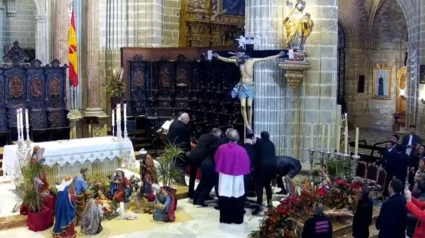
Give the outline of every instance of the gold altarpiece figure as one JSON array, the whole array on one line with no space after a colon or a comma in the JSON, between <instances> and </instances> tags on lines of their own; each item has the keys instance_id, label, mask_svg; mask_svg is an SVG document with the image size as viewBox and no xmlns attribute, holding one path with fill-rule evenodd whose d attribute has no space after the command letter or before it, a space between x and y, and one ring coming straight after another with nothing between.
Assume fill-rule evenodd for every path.
<instances>
[{"instance_id":1,"label":"gold altarpiece figure","mask_svg":"<svg viewBox=\"0 0 425 238\"><path fill-rule=\"evenodd\" d=\"M234 45L234 39L243 34L243 30L245 19L244 15L245 7L245 0L182 0L181 9L180 31L179 46L182 47L196 47L217 46Z\"/></svg>"}]
</instances>

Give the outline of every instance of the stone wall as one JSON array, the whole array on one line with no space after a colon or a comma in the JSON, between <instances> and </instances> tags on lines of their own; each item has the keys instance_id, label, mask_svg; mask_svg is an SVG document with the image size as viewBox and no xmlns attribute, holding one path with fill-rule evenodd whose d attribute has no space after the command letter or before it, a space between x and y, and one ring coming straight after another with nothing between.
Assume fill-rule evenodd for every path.
<instances>
[{"instance_id":1,"label":"stone wall","mask_svg":"<svg viewBox=\"0 0 425 238\"><path fill-rule=\"evenodd\" d=\"M19 40L21 48L28 48L35 49L35 29L36 23L35 19L36 13L36 9L34 4L34 0L16 0L16 15L12 17L8 17L6 16L3 18L6 22L5 26L6 46L10 47L15 40Z\"/></svg>"},{"instance_id":2,"label":"stone wall","mask_svg":"<svg viewBox=\"0 0 425 238\"><path fill-rule=\"evenodd\" d=\"M179 47L179 35L181 2L181 0L164 0L163 11L163 22L162 29L163 27L163 32L162 47Z\"/></svg>"},{"instance_id":3,"label":"stone wall","mask_svg":"<svg viewBox=\"0 0 425 238\"><path fill-rule=\"evenodd\" d=\"M405 42L408 42L407 31L407 22L402 9L396 1L386 1L377 11L373 22L367 16L363 5L353 5L353 0L350 4L343 3L339 10L340 14L339 19L343 27L346 34L347 48L345 49L346 55L346 76L345 80L346 100L348 105L349 123L352 126L385 130L391 130L393 122L393 115L396 111L396 101L398 91L396 73L399 68L404 65L404 60L406 47ZM380 100L372 99L373 94L372 89L373 68L377 64L385 64L392 68L391 89L391 100ZM358 75L365 75L365 89L364 93L358 93ZM355 6L358 14L349 13ZM362 3L368 3L364 1L358 1L357 4Z\"/></svg>"}]
</instances>

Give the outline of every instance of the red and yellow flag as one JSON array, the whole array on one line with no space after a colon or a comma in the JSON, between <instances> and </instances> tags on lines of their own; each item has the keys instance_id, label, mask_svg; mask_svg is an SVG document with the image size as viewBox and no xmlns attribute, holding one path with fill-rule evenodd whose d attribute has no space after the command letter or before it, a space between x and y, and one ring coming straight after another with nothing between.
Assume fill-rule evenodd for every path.
<instances>
[{"instance_id":1,"label":"red and yellow flag","mask_svg":"<svg viewBox=\"0 0 425 238\"><path fill-rule=\"evenodd\" d=\"M76 32L75 21L74 10L72 10L71 23L69 31L69 76L71 85L74 87L78 86L78 63L77 42L77 37Z\"/></svg>"}]
</instances>

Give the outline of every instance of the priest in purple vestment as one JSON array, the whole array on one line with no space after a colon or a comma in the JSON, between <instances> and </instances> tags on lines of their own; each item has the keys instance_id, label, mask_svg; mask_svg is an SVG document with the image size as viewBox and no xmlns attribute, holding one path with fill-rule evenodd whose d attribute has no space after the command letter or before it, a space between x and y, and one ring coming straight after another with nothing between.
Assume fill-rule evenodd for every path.
<instances>
[{"instance_id":1,"label":"priest in purple vestment","mask_svg":"<svg viewBox=\"0 0 425 238\"><path fill-rule=\"evenodd\" d=\"M245 149L237 143L239 139L239 135L237 131L231 128L227 135L228 135L230 142L219 146L214 157L216 165L216 171L219 175L218 193L219 197L220 223L234 224L242 224L244 216L245 191L244 184L244 175L249 174L250 172L250 159Z\"/></svg>"}]
</instances>

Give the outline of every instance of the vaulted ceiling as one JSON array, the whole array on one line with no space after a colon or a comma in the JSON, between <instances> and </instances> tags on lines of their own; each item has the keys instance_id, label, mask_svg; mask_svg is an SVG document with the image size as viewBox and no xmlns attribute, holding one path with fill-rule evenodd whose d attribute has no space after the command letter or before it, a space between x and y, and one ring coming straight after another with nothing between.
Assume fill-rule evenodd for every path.
<instances>
[{"instance_id":1,"label":"vaulted ceiling","mask_svg":"<svg viewBox=\"0 0 425 238\"><path fill-rule=\"evenodd\" d=\"M369 47L379 45L383 45L387 43L401 43L407 41L407 32L406 19L402 10L397 0L339 0L339 20L345 31L347 44L348 46Z\"/></svg>"}]
</instances>

